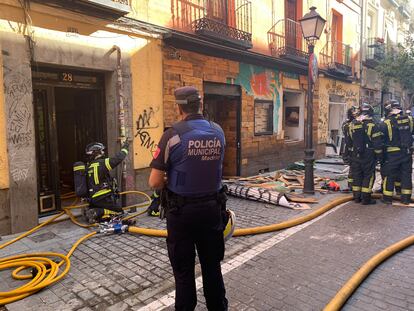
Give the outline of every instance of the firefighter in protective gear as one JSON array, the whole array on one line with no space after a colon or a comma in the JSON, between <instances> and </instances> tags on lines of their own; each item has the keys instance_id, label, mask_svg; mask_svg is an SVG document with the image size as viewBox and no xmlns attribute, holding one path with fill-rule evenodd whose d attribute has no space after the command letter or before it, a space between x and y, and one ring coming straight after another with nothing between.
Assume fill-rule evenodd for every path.
<instances>
[{"instance_id":1,"label":"firefighter in protective gear","mask_svg":"<svg viewBox=\"0 0 414 311\"><path fill-rule=\"evenodd\" d=\"M229 218L226 208L226 196L221 182L225 143L224 132L218 124L205 120L200 112L201 108L201 96L196 88L188 86L176 89L174 94L182 120L163 133L150 168L152 168L149 180L150 187L157 189L162 189L162 205L166 213L168 235L167 242L168 253L174 274L176 287L175 310L194 310L197 303L197 297L194 271L196 250L200 261L203 279L203 289L206 300L207 309L217 311L228 310L228 303L220 264L224 256L224 231ZM164 178L166 173L166 182Z\"/></svg>"},{"instance_id":2,"label":"firefighter in protective gear","mask_svg":"<svg viewBox=\"0 0 414 311\"><path fill-rule=\"evenodd\" d=\"M413 118L403 114L401 104L397 101L393 100L386 105L386 109L388 115L382 124L382 130L384 134L384 141L385 149L383 171L384 178L383 183L383 202L391 205L394 188L401 187L401 202L404 204L410 204L412 191L412 163L413 125Z\"/></svg>"},{"instance_id":3,"label":"firefighter in protective gear","mask_svg":"<svg viewBox=\"0 0 414 311\"><path fill-rule=\"evenodd\" d=\"M128 154L129 142L125 141L120 150L114 157L105 157L105 147L102 143L94 142L87 145L86 149L86 153L88 157L87 170L87 177L89 193L89 207L85 212L86 219L90 223L99 222L115 215L119 215L123 213L123 211L120 205L119 198L116 187L116 179L111 177L110 172L124 160Z\"/></svg>"},{"instance_id":4,"label":"firefighter in protective gear","mask_svg":"<svg viewBox=\"0 0 414 311\"><path fill-rule=\"evenodd\" d=\"M342 156L344 163L349 165L348 182L348 189L352 190L352 186L353 180L351 167L352 145L352 141L350 137L350 127L353 121L359 112L359 107L355 106L353 106L347 110L347 120L343 123L342 128L342 130L344 138L345 145L344 150Z\"/></svg>"},{"instance_id":5,"label":"firefighter in protective gear","mask_svg":"<svg viewBox=\"0 0 414 311\"><path fill-rule=\"evenodd\" d=\"M380 126L382 131L386 130L386 125L383 123L385 119L386 118L390 118L393 114L393 109L397 106L398 108L398 101L394 100L389 100L384 107L384 116L386 117L381 119L381 123ZM395 179L394 185L397 195L401 195L401 187L400 176L397 176ZM381 167L380 172L382 180L381 184L380 193L383 193L383 187L385 178L384 169L385 165L384 161L382 162L381 163ZM386 148L383 148L384 155L383 160L385 159ZM384 142L385 140L385 134L384 136Z\"/></svg>"},{"instance_id":6,"label":"firefighter in protective gear","mask_svg":"<svg viewBox=\"0 0 414 311\"><path fill-rule=\"evenodd\" d=\"M372 118L373 116L373 109L371 105L365 103L360 107L360 112L357 118L353 120L350 126L350 139L352 143L352 151L351 164L353 176L353 184L352 188L354 201L358 203L362 201L363 205L375 204L376 202L371 197L372 188L375 177L375 168L377 160L381 161L382 155L382 137L383 135L378 125L375 124Z\"/></svg>"}]
</instances>

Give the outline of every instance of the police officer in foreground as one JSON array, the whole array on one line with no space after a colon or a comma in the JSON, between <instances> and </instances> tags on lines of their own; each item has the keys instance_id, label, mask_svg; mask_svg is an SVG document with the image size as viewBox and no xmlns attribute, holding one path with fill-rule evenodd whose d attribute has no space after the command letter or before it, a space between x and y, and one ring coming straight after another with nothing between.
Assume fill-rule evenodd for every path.
<instances>
[{"instance_id":1,"label":"police officer in foreground","mask_svg":"<svg viewBox=\"0 0 414 311\"><path fill-rule=\"evenodd\" d=\"M350 139L352 143L352 149L351 166L353 177L353 185L352 187L354 200L357 204L362 201L363 205L375 204L376 202L371 198L371 194L375 176L375 167L377 161L382 161L382 133L379 126L374 123L373 118L373 108L370 104L363 103L360 109L360 112L356 119L352 121L350 128Z\"/></svg>"},{"instance_id":2,"label":"police officer in foreground","mask_svg":"<svg viewBox=\"0 0 414 311\"><path fill-rule=\"evenodd\" d=\"M99 222L114 215L122 214L123 211L120 205L116 184L116 180L112 178L109 172L119 165L124 160L128 153L129 142L125 141L119 152L113 157L105 157L105 147L102 143L96 142L91 143L86 146L86 153L88 157L87 170L87 180L89 192L89 207L85 212L85 216L88 222L91 223Z\"/></svg>"},{"instance_id":3,"label":"police officer in foreground","mask_svg":"<svg viewBox=\"0 0 414 311\"><path fill-rule=\"evenodd\" d=\"M220 264L224 256L224 246L223 231L226 223L225 214L225 195L222 190L222 168L225 143L224 134L219 125L205 120L201 114L201 98L197 89L193 87L188 86L176 89L174 94L182 120L174 125L163 134L151 165L152 170L149 179L149 186L156 189L165 189L161 192L167 197L162 202L162 206L166 208L167 227L168 233L167 243L169 258L172 266L176 284L176 291L175 310L194 310L197 303L195 276L195 250L197 250L202 271L204 293L208 310L220 311L228 309L228 302L225 296L225 289Z\"/></svg>"},{"instance_id":4,"label":"police officer in foreground","mask_svg":"<svg viewBox=\"0 0 414 311\"><path fill-rule=\"evenodd\" d=\"M345 147L342 156L344 163L345 164L349 165L348 182L348 190L352 190L353 177L352 174L351 164L352 148L352 144L350 129L352 122L355 118L359 112L359 108L357 106L353 106L347 110L347 120L343 123L342 128L342 130L344 138Z\"/></svg>"},{"instance_id":5,"label":"police officer in foreground","mask_svg":"<svg viewBox=\"0 0 414 311\"><path fill-rule=\"evenodd\" d=\"M401 189L401 203L406 204L411 204L412 184L412 165L413 123L413 118L403 114L401 104L397 101L392 99L386 106L386 110L388 114L382 125L382 130L384 134L385 153L383 169L384 180L383 183L383 202L387 204L391 204L394 191L394 187L400 183Z\"/></svg>"}]
</instances>

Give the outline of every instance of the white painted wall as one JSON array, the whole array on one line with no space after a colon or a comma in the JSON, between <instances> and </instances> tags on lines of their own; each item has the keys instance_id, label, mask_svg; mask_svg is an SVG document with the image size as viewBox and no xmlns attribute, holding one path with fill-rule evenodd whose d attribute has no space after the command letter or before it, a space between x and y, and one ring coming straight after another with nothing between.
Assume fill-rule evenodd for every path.
<instances>
[{"instance_id":1,"label":"white painted wall","mask_svg":"<svg viewBox=\"0 0 414 311\"><path fill-rule=\"evenodd\" d=\"M284 95L285 99L284 103L284 107L299 107L299 127L290 127L286 125L286 121L284 122L285 126L285 140L291 140L300 141L304 139L304 106L305 98L304 93L295 92L291 92L284 90ZM286 120L285 110L284 112L284 117Z\"/></svg>"}]
</instances>

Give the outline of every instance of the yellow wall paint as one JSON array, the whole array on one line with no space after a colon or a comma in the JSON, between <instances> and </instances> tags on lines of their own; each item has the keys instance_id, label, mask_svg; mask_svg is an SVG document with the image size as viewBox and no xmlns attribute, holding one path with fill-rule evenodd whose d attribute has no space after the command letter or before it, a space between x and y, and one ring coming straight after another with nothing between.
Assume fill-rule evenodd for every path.
<instances>
[{"instance_id":1,"label":"yellow wall paint","mask_svg":"<svg viewBox=\"0 0 414 311\"><path fill-rule=\"evenodd\" d=\"M319 104L318 137L318 143L324 143L328 142L329 110L329 95L335 95L342 96L346 103L347 108L353 105L358 105L360 96L360 87L356 84L346 83L326 78L319 78Z\"/></svg>"},{"instance_id":2,"label":"yellow wall paint","mask_svg":"<svg viewBox=\"0 0 414 311\"><path fill-rule=\"evenodd\" d=\"M7 148L6 125L6 118L5 103L4 92L3 73L3 69L2 56L0 52L0 189L4 189L9 188L9 176L8 163Z\"/></svg>"},{"instance_id":3,"label":"yellow wall paint","mask_svg":"<svg viewBox=\"0 0 414 311\"><path fill-rule=\"evenodd\" d=\"M332 17L332 11L334 10L343 16L343 21L342 42L347 45L351 46L353 50L352 55L355 60L354 67L355 72L359 73L360 34L361 30L360 21L360 7L351 1L344 1L344 3L334 0L327 1L325 0L314 0L311 4L317 7L317 11L326 21L325 27L322 35L315 47L315 52L321 62L319 53L331 39ZM307 1L303 1L304 5L303 12L305 14L310 11L306 6Z\"/></svg>"},{"instance_id":4,"label":"yellow wall paint","mask_svg":"<svg viewBox=\"0 0 414 311\"><path fill-rule=\"evenodd\" d=\"M151 42L149 41L131 53L132 90L133 106L134 147L134 168L136 169L148 167L151 161L164 128L163 119L163 101L162 60L161 41L155 40Z\"/></svg>"}]
</instances>

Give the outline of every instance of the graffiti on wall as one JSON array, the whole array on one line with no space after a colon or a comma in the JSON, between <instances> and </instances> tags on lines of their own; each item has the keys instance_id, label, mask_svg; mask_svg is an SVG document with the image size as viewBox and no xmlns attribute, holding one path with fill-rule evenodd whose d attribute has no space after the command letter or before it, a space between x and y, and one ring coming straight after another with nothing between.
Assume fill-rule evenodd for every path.
<instances>
[{"instance_id":1,"label":"graffiti on wall","mask_svg":"<svg viewBox=\"0 0 414 311\"><path fill-rule=\"evenodd\" d=\"M19 73L8 73L8 70L5 70L5 93L8 104L8 123L7 123L9 138L8 136L9 143L13 145L17 149L21 149L29 146L33 138L33 135L31 127L32 112L28 98L32 94L30 77L29 77Z\"/></svg>"},{"instance_id":2,"label":"graffiti on wall","mask_svg":"<svg viewBox=\"0 0 414 311\"><path fill-rule=\"evenodd\" d=\"M250 95L254 96L255 98L272 99L274 106L273 112L274 130L277 133L279 124L279 110L281 106L281 99L283 95L282 89L281 78L282 73L276 70L273 70L248 64L240 63L239 75L237 76L236 83L241 85L246 91Z\"/></svg>"},{"instance_id":3,"label":"graffiti on wall","mask_svg":"<svg viewBox=\"0 0 414 311\"><path fill-rule=\"evenodd\" d=\"M351 88L349 88L341 84L336 83L336 81L334 81L326 83L326 87L327 91L330 96L335 95L343 98L347 105L358 105L358 97L359 93Z\"/></svg>"},{"instance_id":4,"label":"graffiti on wall","mask_svg":"<svg viewBox=\"0 0 414 311\"><path fill-rule=\"evenodd\" d=\"M4 75L5 95L7 106L7 128L9 149L10 167L10 171L13 181L17 182L24 181L28 178L30 169L32 165L31 161L27 158L32 156L24 150L31 147L34 139L33 134L32 124L33 115L31 102L32 100L32 87L30 75L25 74L26 68L21 65L11 69L4 65Z\"/></svg>"},{"instance_id":5,"label":"graffiti on wall","mask_svg":"<svg viewBox=\"0 0 414 311\"><path fill-rule=\"evenodd\" d=\"M344 83L332 80L326 79L321 78L319 82L319 105L318 128L318 143L324 143L328 142L329 138L329 118L330 120L329 112L330 108L329 106L329 102L340 102L344 103L348 107L354 105L358 105L359 99L359 89L357 85L353 85L348 83Z\"/></svg>"},{"instance_id":6,"label":"graffiti on wall","mask_svg":"<svg viewBox=\"0 0 414 311\"><path fill-rule=\"evenodd\" d=\"M16 182L25 181L28 177L31 164L31 162L25 158L25 156L23 153L15 151L16 152L11 152L9 156L11 165L10 172L12 179Z\"/></svg>"},{"instance_id":7,"label":"graffiti on wall","mask_svg":"<svg viewBox=\"0 0 414 311\"><path fill-rule=\"evenodd\" d=\"M151 152L151 156L156 151L157 147L157 143L152 137L149 130L152 129L156 129L159 127L159 123L155 119L155 115L157 111L158 113L159 108L154 109L153 107L149 107L148 109L144 109L136 121L136 130L135 137L139 137L140 146Z\"/></svg>"}]
</instances>

